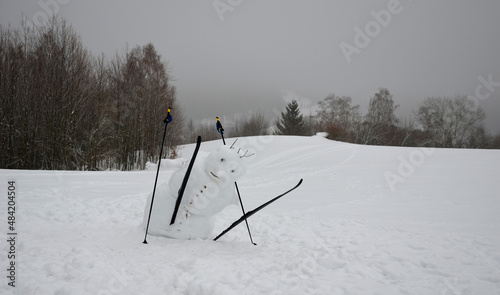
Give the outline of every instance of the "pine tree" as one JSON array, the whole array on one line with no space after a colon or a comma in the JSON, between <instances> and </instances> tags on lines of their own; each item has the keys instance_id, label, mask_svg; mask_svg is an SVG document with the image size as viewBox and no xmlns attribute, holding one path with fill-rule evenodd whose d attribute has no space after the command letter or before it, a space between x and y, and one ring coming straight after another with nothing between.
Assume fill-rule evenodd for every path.
<instances>
[{"instance_id":1,"label":"pine tree","mask_svg":"<svg viewBox=\"0 0 500 295\"><path fill-rule=\"evenodd\" d=\"M276 135L305 135L305 129L303 117L300 113L299 107L297 102L298 101L294 100L286 106L286 112L281 112L281 120L276 121L276 129L274 133Z\"/></svg>"}]
</instances>

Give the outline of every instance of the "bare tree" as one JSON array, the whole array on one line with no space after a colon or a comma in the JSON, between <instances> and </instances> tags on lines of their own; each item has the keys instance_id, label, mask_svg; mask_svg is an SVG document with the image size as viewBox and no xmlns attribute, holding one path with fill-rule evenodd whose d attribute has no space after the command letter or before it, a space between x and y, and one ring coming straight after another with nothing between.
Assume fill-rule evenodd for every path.
<instances>
[{"instance_id":1,"label":"bare tree","mask_svg":"<svg viewBox=\"0 0 500 295\"><path fill-rule=\"evenodd\" d=\"M500 149L500 132L498 132L496 136L492 137L491 142L491 143L490 147L494 149Z\"/></svg>"},{"instance_id":2,"label":"bare tree","mask_svg":"<svg viewBox=\"0 0 500 295\"><path fill-rule=\"evenodd\" d=\"M81 135L79 128L85 118L85 112L88 105L88 92L90 67L90 56L83 47L79 38L70 26L64 21L54 17L46 26L35 30L25 26L16 31L2 29L2 59L4 64L2 68L2 85L2 100L6 105L3 111L8 121L1 124L7 126L7 162L3 164L8 168L41 169L80 169L85 161Z\"/></svg>"},{"instance_id":3,"label":"bare tree","mask_svg":"<svg viewBox=\"0 0 500 295\"><path fill-rule=\"evenodd\" d=\"M452 99L448 97L432 97L425 99L418 111L417 118L424 130L428 132L430 139L435 147L449 147L458 148L471 147L476 140L473 137L484 129L485 112L480 108L474 109L474 103L465 96L458 96Z\"/></svg>"},{"instance_id":4,"label":"bare tree","mask_svg":"<svg viewBox=\"0 0 500 295\"><path fill-rule=\"evenodd\" d=\"M362 136L366 142L366 144L385 145L393 144L393 139L397 129L398 120L395 114L395 110L399 107L394 102L389 90L385 88L381 88L370 100L368 111L365 117L362 130L366 133Z\"/></svg>"},{"instance_id":5,"label":"bare tree","mask_svg":"<svg viewBox=\"0 0 500 295\"><path fill-rule=\"evenodd\" d=\"M329 94L324 100L319 102L319 108L317 112L317 116L319 120L319 124L321 129L329 134L328 138L342 141L353 142L357 136L357 132L359 131L359 125L362 117L359 114L359 105L352 106L352 98L348 96L343 96L339 97L334 94Z\"/></svg>"},{"instance_id":6,"label":"bare tree","mask_svg":"<svg viewBox=\"0 0 500 295\"><path fill-rule=\"evenodd\" d=\"M201 137L204 141L219 140L220 140L221 137L217 130L215 126L215 123L209 122L201 122L197 128L196 129L196 136L201 136Z\"/></svg>"},{"instance_id":7,"label":"bare tree","mask_svg":"<svg viewBox=\"0 0 500 295\"><path fill-rule=\"evenodd\" d=\"M266 135L268 134L269 124L265 118L263 112L256 112L258 113L253 113L250 117L241 121L237 121L231 133L231 136L251 136Z\"/></svg>"},{"instance_id":8,"label":"bare tree","mask_svg":"<svg viewBox=\"0 0 500 295\"><path fill-rule=\"evenodd\" d=\"M172 115L175 119L172 123L173 127L168 133L164 148L168 151L181 142L183 119L181 111L177 105L175 88L171 86L166 64L162 62L160 57L151 43L142 47L138 46L126 52L124 57L117 56L111 66L111 92L114 108L116 158L120 169L126 170L144 168L147 161L156 161L159 154L160 143L163 129L161 123L167 113L168 106L172 108Z\"/></svg>"},{"instance_id":9,"label":"bare tree","mask_svg":"<svg viewBox=\"0 0 500 295\"><path fill-rule=\"evenodd\" d=\"M388 89L382 87L370 100L368 111L365 120L370 123L374 125L378 125L393 126L397 124L398 120L395 115L395 111L399 106L394 104L393 98Z\"/></svg>"},{"instance_id":10,"label":"bare tree","mask_svg":"<svg viewBox=\"0 0 500 295\"><path fill-rule=\"evenodd\" d=\"M0 28L0 138L2 142L0 150L3 154L0 164L1 168L32 169L88 169L113 168L128 169L143 168L147 160L156 160L159 154L160 142L163 129L162 122L170 105L173 110L175 131L169 132L165 149L179 144L183 124L182 115L175 98L175 89L171 84L166 65L151 44L133 49L109 63L103 57L93 58L83 46L79 37L66 21L55 17L45 27L33 28L24 24L21 29Z\"/></svg>"},{"instance_id":11,"label":"bare tree","mask_svg":"<svg viewBox=\"0 0 500 295\"><path fill-rule=\"evenodd\" d=\"M83 141L83 148L86 152L85 169L90 170L95 170L109 168L114 168L109 159L114 158L113 149L114 127L111 119L114 115L110 112L113 108L110 99L110 85L108 64L104 55L102 55L93 61L92 68L92 76L91 83L93 84L88 86L89 106L86 110L86 120L80 125L81 129Z\"/></svg>"},{"instance_id":12,"label":"bare tree","mask_svg":"<svg viewBox=\"0 0 500 295\"><path fill-rule=\"evenodd\" d=\"M185 129L184 135L182 141L183 144L192 143L196 142L197 135L193 119L190 119Z\"/></svg>"}]
</instances>

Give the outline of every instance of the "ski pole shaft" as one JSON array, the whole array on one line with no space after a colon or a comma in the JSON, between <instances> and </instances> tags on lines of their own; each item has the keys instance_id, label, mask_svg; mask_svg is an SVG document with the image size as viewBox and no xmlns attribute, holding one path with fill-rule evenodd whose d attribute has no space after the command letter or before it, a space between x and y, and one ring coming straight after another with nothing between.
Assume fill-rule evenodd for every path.
<instances>
[{"instance_id":1,"label":"ski pole shaft","mask_svg":"<svg viewBox=\"0 0 500 295\"><path fill-rule=\"evenodd\" d=\"M245 215L246 214L242 201L239 190L237 183L238 182L235 182L235 186L239 200L241 207L243 215ZM250 231L248 222L246 217L245 216L245 221L246 225L249 235L250 240L253 245L257 245L257 244L253 242L253 239Z\"/></svg>"},{"instance_id":2,"label":"ski pole shaft","mask_svg":"<svg viewBox=\"0 0 500 295\"><path fill-rule=\"evenodd\" d=\"M220 132L222 140L224 145L226 145L224 137L224 130L220 121L218 117L216 117L217 122L216 124L218 132Z\"/></svg>"},{"instance_id":3,"label":"ski pole shaft","mask_svg":"<svg viewBox=\"0 0 500 295\"><path fill-rule=\"evenodd\" d=\"M276 197L256 208L248 212L241 217L237 220L225 230L215 238L214 237L214 241L218 241L217 240L228 232L239 224L244 220L245 220L264 208L277 200L282 197L299 187L302 184L303 180L301 178L297 185L292 188L284 193Z\"/></svg>"},{"instance_id":4,"label":"ski pole shaft","mask_svg":"<svg viewBox=\"0 0 500 295\"><path fill-rule=\"evenodd\" d=\"M221 133L221 137L224 145L226 145L226 143L224 137L224 130L220 121L218 117L216 117L217 123L216 122L217 130ZM241 197L238 186L236 181L234 182L235 186L239 200L241 207L243 215L244 217L245 215L245 211ZM249 226L248 222L246 218L244 218L249 235L250 240L253 245L257 245L257 244L253 242L253 240Z\"/></svg>"},{"instance_id":5,"label":"ski pole shaft","mask_svg":"<svg viewBox=\"0 0 500 295\"><path fill-rule=\"evenodd\" d=\"M152 211L155 194L159 172L161 164L161 161L164 144L168 123L172 122L172 116L170 115L171 109L169 106L168 110L167 115L163 122L165 125L162 142L160 152L158 163L157 171L155 181L152 195L150 208L148 218L145 234L144 240L143 243L148 245L147 241L147 237L149 226Z\"/></svg>"}]
</instances>

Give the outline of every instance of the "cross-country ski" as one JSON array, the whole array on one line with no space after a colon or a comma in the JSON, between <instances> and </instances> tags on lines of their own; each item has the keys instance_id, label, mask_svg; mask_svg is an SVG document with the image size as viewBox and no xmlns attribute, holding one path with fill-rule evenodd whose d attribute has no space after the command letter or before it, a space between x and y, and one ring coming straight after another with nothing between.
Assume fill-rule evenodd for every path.
<instances>
[{"instance_id":1,"label":"cross-country ski","mask_svg":"<svg viewBox=\"0 0 500 295\"><path fill-rule=\"evenodd\" d=\"M253 210L250 211L246 213L232 224L229 227L216 237L215 236L214 241L218 241L217 240L228 232L242 222L247 220L247 218L248 218L264 208L277 200L287 194L294 190L302 184L303 179L301 179L298 184L291 189L280 195L261 205Z\"/></svg>"}]
</instances>

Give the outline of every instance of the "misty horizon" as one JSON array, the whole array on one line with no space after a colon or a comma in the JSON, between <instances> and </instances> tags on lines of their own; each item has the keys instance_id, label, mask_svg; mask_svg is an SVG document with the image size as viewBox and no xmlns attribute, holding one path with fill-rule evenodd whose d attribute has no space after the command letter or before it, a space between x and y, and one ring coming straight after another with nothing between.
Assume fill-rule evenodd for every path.
<instances>
[{"instance_id":1,"label":"misty horizon","mask_svg":"<svg viewBox=\"0 0 500 295\"><path fill-rule=\"evenodd\" d=\"M394 102L400 106L395 115L402 119L409 118L426 97L441 96L453 97L460 95L475 97L488 116L485 122L487 130L494 134L500 131L500 60L498 56L500 45L498 35L500 3L490 0L470 1L425 1L395 0L325 2L277 1L270 3L262 1L229 1L221 0L198 2L173 1L159 2L47 0L43 1L0 1L0 17L2 26L19 26L22 15L36 25L55 14L67 20L81 37L83 44L96 56L102 53L111 58L127 46L131 48L152 43L168 66L184 116L195 121L220 117L228 120L260 111L271 121L293 99L298 99L303 115L309 115L317 104L331 93L340 96L351 96L354 104L359 104L361 114L365 114L371 97L381 88L387 88L393 96Z\"/></svg>"}]
</instances>

